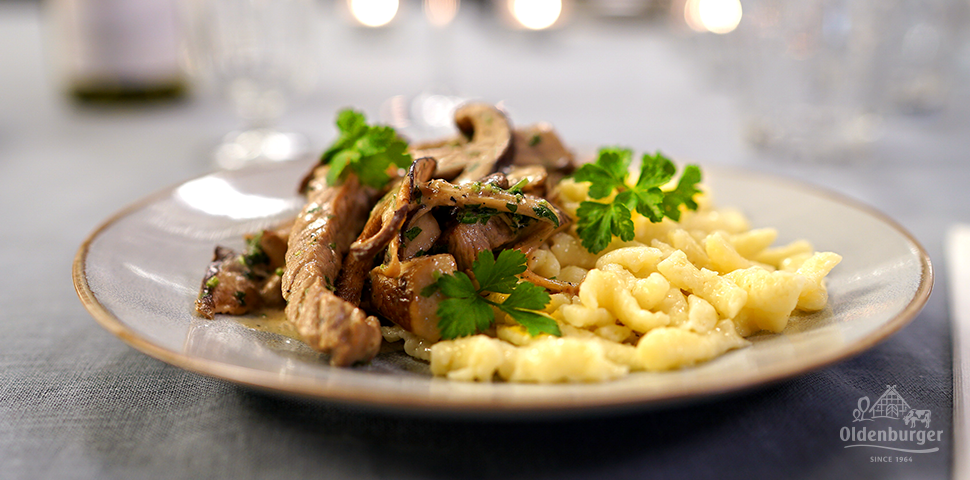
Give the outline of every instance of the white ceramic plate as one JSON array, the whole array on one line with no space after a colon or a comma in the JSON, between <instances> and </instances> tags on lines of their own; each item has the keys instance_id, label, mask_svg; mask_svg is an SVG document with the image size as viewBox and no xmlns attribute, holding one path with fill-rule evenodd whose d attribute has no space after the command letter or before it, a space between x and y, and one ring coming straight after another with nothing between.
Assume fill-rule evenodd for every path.
<instances>
[{"instance_id":1,"label":"white ceramic plate","mask_svg":"<svg viewBox=\"0 0 970 480\"><path fill-rule=\"evenodd\" d=\"M91 234L79 250L73 268L75 286L83 304L103 326L140 351L181 368L262 389L374 407L463 415L572 414L619 408L644 408L676 401L695 400L763 384L816 369L864 351L907 324L925 304L932 286L932 271L927 254L912 236L889 218L845 198L784 179L742 171L706 167L705 178L718 205L736 207L748 215L754 226L776 226L781 243L800 238L810 239L817 250L837 251L845 259L829 276L830 308L790 323L784 334L755 336L752 345L691 369L662 373L635 373L620 380L598 384L548 385L452 382L429 375L427 365L393 349L382 352L371 364L353 368L334 368L303 343L274 334L250 329L228 316L206 321L192 313L201 278L217 243L240 248L242 234L279 223L297 212L303 201L294 191L309 164L300 162L211 174L150 196L113 216Z\"/></svg>"}]
</instances>

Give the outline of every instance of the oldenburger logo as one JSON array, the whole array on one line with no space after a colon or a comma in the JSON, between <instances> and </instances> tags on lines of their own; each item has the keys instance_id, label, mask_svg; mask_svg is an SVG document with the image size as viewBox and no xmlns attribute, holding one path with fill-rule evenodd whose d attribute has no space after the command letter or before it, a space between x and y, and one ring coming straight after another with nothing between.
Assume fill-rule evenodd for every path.
<instances>
[{"instance_id":1,"label":"oldenburger logo","mask_svg":"<svg viewBox=\"0 0 970 480\"><path fill-rule=\"evenodd\" d=\"M942 440L943 430L931 430L932 412L927 409L914 408L896 391L896 385L892 385L874 402L870 403L869 396L862 397L858 400L857 407L853 412L853 424L864 422L873 422L867 425L857 425L842 427L840 431L840 439L844 442L852 442L843 448L865 447L911 453L930 453L939 451L939 446L933 446ZM891 457L873 457L873 461L893 461ZM910 461L900 457L896 457L900 461Z\"/></svg>"}]
</instances>

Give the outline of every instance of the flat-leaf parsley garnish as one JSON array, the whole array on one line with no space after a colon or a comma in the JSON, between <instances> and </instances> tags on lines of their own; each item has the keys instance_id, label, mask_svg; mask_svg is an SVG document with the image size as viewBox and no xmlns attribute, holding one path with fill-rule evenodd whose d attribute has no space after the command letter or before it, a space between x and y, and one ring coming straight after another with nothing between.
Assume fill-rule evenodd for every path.
<instances>
[{"instance_id":1,"label":"flat-leaf parsley garnish","mask_svg":"<svg viewBox=\"0 0 970 480\"><path fill-rule=\"evenodd\" d=\"M399 136L391 126L368 125L363 114L351 109L344 109L338 113L336 124L340 133L335 141L322 155L321 163L331 165L326 181L332 185L338 184L342 179L344 171L349 167L357 176L362 183L377 188L383 187L391 177L386 173L391 163L405 169L412 163L412 157L407 151L408 143Z\"/></svg>"},{"instance_id":2,"label":"flat-leaf parsley garnish","mask_svg":"<svg viewBox=\"0 0 970 480\"><path fill-rule=\"evenodd\" d=\"M676 172L676 168L672 161L658 152L652 155L643 154L639 178L633 187L626 183L633 154L632 150L620 148L602 148L594 163L586 164L579 168L573 176L576 181L591 183L587 194L592 198L601 199L617 192L610 203L582 201L577 211L577 232L585 248L592 253L598 253L607 247L614 236L626 241L634 239L634 226L631 212L636 211L653 222L659 222L666 216L677 222L680 217L680 206L696 211L697 205L693 198L699 191L696 186L701 180L701 170L695 165L687 165L674 189L666 191L659 188L672 180Z\"/></svg>"},{"instance_id":3,"label":"flat-leaf parsley garnish","mask_svg":"<svg viewBox=\"0 0 970 480\"><path fill-rule=\"evenodd\" d=\"M528 333L533 336L543 333L562 335L554 319L540 312L550 302L550 296L544 289L528 282L520 282L516 276L526 271L526 256L518 250L502 250L496 258L490 250L481 251L471 267L478 287L465 272L441 275L437 280L422 291L422 295L429 296L438 290L447 297L439 303L437 314L439 318L438 326L442 338L449 339L472 335L487 329L495 322L494 307L505 313L527 329ZM484 296L491 292L509 295L501 303L490 300Z\"/></svg>"}]
</instances>

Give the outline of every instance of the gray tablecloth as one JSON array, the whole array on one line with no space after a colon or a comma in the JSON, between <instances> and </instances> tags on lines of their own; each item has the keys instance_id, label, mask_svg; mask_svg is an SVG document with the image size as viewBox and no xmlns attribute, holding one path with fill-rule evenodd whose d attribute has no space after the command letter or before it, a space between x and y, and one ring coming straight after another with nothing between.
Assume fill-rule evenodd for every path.
<instances>
[{"instance_id":1,"label":"gray tablecloth","mask_svg":"<svg viewBox=\"0 0 970 480\"><path fill-rule=\"evenodd\" d=\"M457 81L463 90L491 100L502 100L522 122L552 120L566 138L580 144L621 143L640 148L661 147L671 155L762 170L806 180L862 200L901 222L930 252L939 276L929 303L912 324L873 349L839 364L753 391L664 408L557 420L475 421L411 416L274 396L181 370L140 354L98 326L77 300L71 281L71 261L79 245L99 222L125 205L152 192L211 170L210 147L236 123L223 105L206 95L175 106L111 112L74 108L61 101L47 67L37 7L0 4L0 202L2 206L0 320L0 478L253 478L284 477L359 478L942 478L950 471L952 389L951 350L940 244L946 227L955 220L970 221L969 109L957 108L926 118L889 118L869 161L840 165L781 162L748 151L739 140L738 104L688 59L690 48L655 29L625 25L581 27L536 38L502 31L489 22L465 18L456 50L481 47L475 60L456 59ZM320 90L293 108L283 123L308 132L319 147L332 135L330 120L337 107L354 104L372 112L389 95L417 92L427 80L419 67L421 43L406 24L376 36L331 22L321 35L327 48ZM879 462L872 450L843 448L839 430L851 424L859 397L877 398L891 384L910 403L932 411L934 428L945 431L940 452L917 455L908 463Z\"/></svg>"}]
</instances>

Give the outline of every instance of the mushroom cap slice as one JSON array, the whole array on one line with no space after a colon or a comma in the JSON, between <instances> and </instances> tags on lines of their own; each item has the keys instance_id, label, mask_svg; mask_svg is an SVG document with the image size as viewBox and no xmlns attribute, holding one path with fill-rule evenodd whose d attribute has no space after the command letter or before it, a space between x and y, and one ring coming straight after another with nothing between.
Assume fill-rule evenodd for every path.
<instances>
[{"instance_id":1,"label":"mushroom cap slice","mask_svg":"<svg viewBox=\"0 0 970 480\"><path fill-rule=\"evenodd\" d=\"M439 290L427 296L421 295L424 289L437 281L438 275L454 273L457 269L454 258L447 253L429 256L419 257L402 262L400 272L394 276L387 276L380 266L370 271L371 289L371 305L382 315L406 330L428 340L437 341L440 337L437 312L438 304L446 298Z\"/></svg>"},{"instance_id":2,"label":"mushroom cap slice","mask_svg":"<svg viewBox=\"0 0 970 480\"><path fill-rule=\"evenodd\" d=\"M514 151L511 125L504 113L492 105L484 103L470 103L459 107L455 113L455 123L462 135L437 142L412 145L410 152L416 158L428 156L435 158L438 162L434 177L452 180L456 184L473 182L511 163Z\"/></svg>"},{"instance_id":3,"label":"mushroom cap slice","mask_svg":"<svg viewBox=\"0 0 970 480\"><path fill-rule=\"evenodd\" d=\"M551 172L559 172L565 174L571 174L575 168L575 156L563 143L551 125L545 122L541 122L536 124L518 128L513 131L514 153L513 164L519 166L536 165L544 167Z\"/></svg>"}]
</instances>

